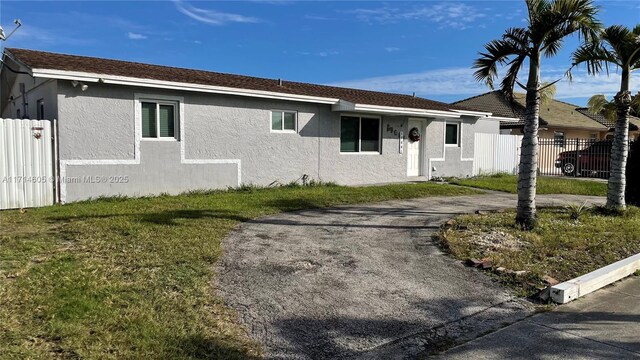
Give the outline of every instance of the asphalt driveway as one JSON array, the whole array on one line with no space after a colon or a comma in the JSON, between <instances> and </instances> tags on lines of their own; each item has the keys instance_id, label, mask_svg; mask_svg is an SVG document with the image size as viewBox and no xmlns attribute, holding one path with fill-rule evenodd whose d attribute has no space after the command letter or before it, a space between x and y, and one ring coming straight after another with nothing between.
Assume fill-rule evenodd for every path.
<instances>
[{"instance_id":1,"label":"asphalt driveway","mask_svg":"<svg viewBox=\"0 0 640 360\"><path fill-rule=\"evenodd\" d=\"M224 242L224 255L217 268L216 289L228 305L236 310L251 336L264 345L266 358L285 359L383 358L411 358L448 344L451 340L466 341L526 317L534 310L526 301L516 298L508 291L477 270L468 268L441 253L430 238L444 221L459 214L515 206L516 195L498 193L476 196L420 199L286 213L258 219L241 224ZM590 202L601 203L601 198L565 195L538 196L538 204L543 205Z\"/></svg>"}]
</instances>

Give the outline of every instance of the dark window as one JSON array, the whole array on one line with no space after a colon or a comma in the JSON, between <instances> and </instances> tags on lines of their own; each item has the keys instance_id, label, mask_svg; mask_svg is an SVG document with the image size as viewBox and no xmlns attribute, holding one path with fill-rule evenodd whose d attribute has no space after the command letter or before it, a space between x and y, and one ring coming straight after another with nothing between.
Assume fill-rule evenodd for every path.
<instances>
[{"instance_id":1,"label":"dark window","mask_svg":"<svg viewBox=\"0 0 640 360\"><path fill-rule=\"evenodd\" d=\"M376 118L361 118L361 151L365 151L378 152L379 150L380 124L380 119Z\"/></svg>"},{"instance_id":2,"label":"dark window","mask_svg":"<svg viewBox=\"0 0 640 360\"><path fill-rule=\"evenodd\" d=\"M448 145L458 145L458 140L459 134L458 127L459 127L457 123L453 124L454 123L448 123L447 125L446 123L445 144Z\"/></svg>"},{"instance_id":3,"label":"dark window","mask_svg":"<svg viewBox=\"0 0 640 360\"><path fill-rule=\"evenodd\" d=\"M565 134L564 132L556 131L554 133L554 142L555 146L562 147L566 146L565 145Z\"/></svg>"},{"instance_id":4,"label":"dark window","mask_svg":"<svg viewBox=\"0 0 640 360\"><path fill-rule=\"evenodd\" d=\"M296 132L296 112L288 111L272 111L271 126L272 131Z\"/></svg>"},{"instance_id":5,"label":"dark window","mask_svg":"<svg viewBox=\"0 0 640 360\"><path fill-rule=\"evenodd\" d=\"M40 120L44 119L44 101L43 99L39 99L38 101L37 99L37 119Z\"/></svg>"},{"instance_id":6,"label":"dark window","mask_svg":"<svg viewBox=\"0 0 640 360\"><path fill-rule=\"evenodd\" d=\"M380 118L357 117L349 116L342 116L341 121L340 146L340 152L380 152Z\"/></svg>"},{"instance_id":7,"label":"dark window","mask_svg":"<svg viewBox=\"0 0 640 360\"><path fill-rule=\"evenodd\" d=\"M176 138L176 110L177 104L173 103L157 102L141 102L142 138Z\"/></svg>"}]
</instances>

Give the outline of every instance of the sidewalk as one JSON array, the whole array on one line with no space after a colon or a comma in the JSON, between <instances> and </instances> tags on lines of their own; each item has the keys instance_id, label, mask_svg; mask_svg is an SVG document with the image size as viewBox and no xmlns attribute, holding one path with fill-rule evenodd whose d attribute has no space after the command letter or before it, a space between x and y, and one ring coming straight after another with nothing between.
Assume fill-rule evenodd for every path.
<instances>
[{"instance_id":1,"label":"sidewalk","mask_svg":"<svg viewBox=\"0 0 640 360\"><path fill-rule=\"evenodd\" d=\"M443 359L588 359L596 358L640 359L640 277L632 276L566 305L560 306L554 311L536 315L506 327L498 331L464 344L438 356Z\"/></svg>"}]
</instances>

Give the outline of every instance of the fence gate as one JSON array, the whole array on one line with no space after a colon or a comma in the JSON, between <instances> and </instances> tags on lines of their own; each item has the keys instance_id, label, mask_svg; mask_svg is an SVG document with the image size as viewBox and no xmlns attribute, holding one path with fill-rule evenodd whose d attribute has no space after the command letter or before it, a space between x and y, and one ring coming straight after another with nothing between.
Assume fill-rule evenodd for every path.
<instances>
[{"instance_id":1,"label":"fence gate","mask_svg":"<svg viewBox=\"0 0 640 360\"><path fill-rule=\"evenodd\" d=\"M53 204L55 200L54 191L56 172L54 168L55 151L54 146L52 121L46 120L12 119L0 119L0 209L6 209L45 206Z\"/></svg>"},{"instance_id":2,"label":"fence gate","mask_svg":"<svg viewBox=\"0 0 640 360\"><path fill-rule=\"evenodd\" d=\"M519 135L485 134L478 133L475 135L473 175L486 175L500 173L517 174L519 162L520 146L523 137Z\"/></svg>"}]
</instances>

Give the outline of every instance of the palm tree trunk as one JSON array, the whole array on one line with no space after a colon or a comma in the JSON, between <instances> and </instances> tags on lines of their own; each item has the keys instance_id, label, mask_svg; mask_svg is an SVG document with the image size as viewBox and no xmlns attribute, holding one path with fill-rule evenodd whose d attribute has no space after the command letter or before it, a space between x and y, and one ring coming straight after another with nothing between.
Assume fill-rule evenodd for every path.
<instances>
[{"instance_id":1,"label":"palm tree trunk","mask_svg":"<svg viewBox=\"0 0 640 360\"><path fill-rule=\"evenodd\" d=\"M624 211L626 207L625 200L626 176L626 166L628 154L628 141L629 117L631 102L631 94L629 90L630 76L630 71L623 68L620 92L613 98L616 105L617 118L611 155L610 168L610 174L608 183L607 202L607 208L617 211Z\"/></svg>"},{"instance_id":2,"label":"palm tree trunk","mask_svg":"<svg viewBox=\"0 0 640 360\"><path fill-rule=\"evenodd\" d=\"M516 222L524 229L533 229L536 224L536 203L535 205L538 155L538 133L540 98L540 55L537 53L531 55L526 97L526 115L521 150L518 179L518 198Z\"/></svg>"}]
</instances>

